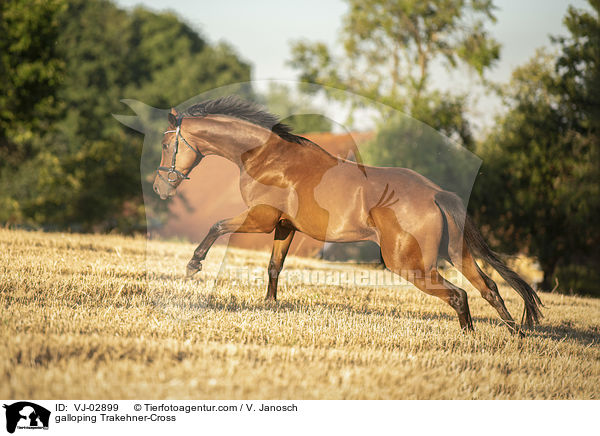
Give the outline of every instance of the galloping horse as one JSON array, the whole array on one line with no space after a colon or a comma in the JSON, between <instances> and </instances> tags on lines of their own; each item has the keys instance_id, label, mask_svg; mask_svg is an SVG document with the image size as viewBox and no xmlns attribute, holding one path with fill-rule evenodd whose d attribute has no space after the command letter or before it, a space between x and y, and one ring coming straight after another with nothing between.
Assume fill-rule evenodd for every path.
<instances>
[{"instance_id":1,"label":"galloping horse","mask_svg":"<svg viewBox=\"0 0 600 436\"><path fill-rule=\"evenodd\" d=\"M195 251L187 266L187 278L200 271L208 250L220 236L230 233L274 233L274 243L268 268L269 280L266 299L276 300L278 278L295 232L302 232L320 241L335 242L374 241L379 244L386 267L408 280L425 293L438 297L456 310L462 330L473 330L466 292L443 278L436 269L439 257L448 260L479 290L484 299L494 307L511 332L520 331L504 304L496 285L478 266L473 257L478 256L490 264L524 299L524 319L529 327L541 318L539 298L533 289L489 248L469 217L459 197L441 188L428 179L410 169L374 167L334 157L316 144L292 133L289 127L278 122L278 118L254 105L234 97L226 97L195 104L180 114L172 108L168 116L170 125L162 140L162 158L154 183L154 190L163 200L174 196L177 187L206 155L216 155L228 159L239 167L241 195L248 208L243 214L216 222Z\"/></svg>"}]
</instances>

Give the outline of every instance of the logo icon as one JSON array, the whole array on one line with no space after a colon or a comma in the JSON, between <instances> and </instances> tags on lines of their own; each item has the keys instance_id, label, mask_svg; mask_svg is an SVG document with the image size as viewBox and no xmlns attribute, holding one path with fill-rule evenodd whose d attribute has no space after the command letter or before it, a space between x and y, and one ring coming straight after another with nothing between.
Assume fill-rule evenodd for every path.
<instances>
[{"instance_id":1,"label":"logo icon","mask_svg":"<svg viewBox=\"0 0 600 436\"><path fill-rule=\"evenodd\" d=\"M2 405L6 410L6 428L9 433L14 433L16 428L23 429L48 429L50 416L50 411L43 407L31 402L22 401L14 403L11 405Z\"/></svg>"}]
</instances>

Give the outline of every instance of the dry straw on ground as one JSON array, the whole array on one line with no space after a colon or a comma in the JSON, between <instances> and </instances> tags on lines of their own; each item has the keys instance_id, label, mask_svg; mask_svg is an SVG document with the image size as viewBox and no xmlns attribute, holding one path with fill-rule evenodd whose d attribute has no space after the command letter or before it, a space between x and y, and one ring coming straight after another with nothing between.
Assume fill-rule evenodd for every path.
<instances>
[{"instance_id":1,"label":"dry straw on ground","mask_svg":"<svg viewBox=\"0 0 600 436\"><path fill-rule=\"evenodd\" d=\"M510 335L494 313L473 288L468 289L476 333L461 334L455 314L441 302L414 289L396 286L324 285L312 286L287 280L280 288L279 303L264 302L264 284L230 279L212 287L209 280L182 281L184 267L194 248L192 244L159 242L115 236L76 235L0 230L0 301L1 305L0 394L3 398L70 399L183 398L208 399L240 398L291 399L599 399L600 393L600 300L541 293L545 306L543 323L523 339ZM285 265L289 272L309 269L329 272L349 267L291 257ZM232 262L266 268L268 255L236 249ZM200 276L214 277L223 247L214 247ZM521 303L513 290L500 286L512 314L520 317Z\"/></svg>"}]
</instances>

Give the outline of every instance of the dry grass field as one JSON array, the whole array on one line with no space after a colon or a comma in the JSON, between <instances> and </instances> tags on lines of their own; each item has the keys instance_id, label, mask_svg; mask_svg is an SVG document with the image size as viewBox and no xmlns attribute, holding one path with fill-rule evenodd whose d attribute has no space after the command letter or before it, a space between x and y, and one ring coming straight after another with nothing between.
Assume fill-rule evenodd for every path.
<instances>
[{"instance_id":1,"label":"dry grass field","mask_svg":"<svg viewBox=\"0 0 600 436\"><path fill-rule=\"evenodd\" d=\"M0 394L1 398L62 399L188 399L596 399L600 398L600 300L541 293L545 306L542 324L522 338L509 335L490 306L471 288L467 288L476 331L472 334L461 334L455 314L445 304L412 288L397 286L294 284L293 271L318 271L328 273L355 267L290 257L285 265L290 277L280 286L278 303L264 302L265 286L258 280L222 280L211 286L225 248L214 247L198 280L183 281L183 272L194 246L188 243L158 242L137 238L0 230L0 303L1 307ZM267 254L233 249L230 264L266 268ZM520 318L522 306L515 292L502 285L501 291L513 316Z\"/></svg>"}]
</instances>

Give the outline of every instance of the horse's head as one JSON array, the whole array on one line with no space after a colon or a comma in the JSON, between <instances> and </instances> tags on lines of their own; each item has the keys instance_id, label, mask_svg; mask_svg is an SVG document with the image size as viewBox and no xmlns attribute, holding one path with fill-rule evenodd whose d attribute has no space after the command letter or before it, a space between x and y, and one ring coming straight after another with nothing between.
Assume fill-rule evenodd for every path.
<instances>
[{"instance_id":1,"label":"horse's head","mask_svg":"<svg viewBox=\"0 0 600 436\"><path fill-rule=\"evenodd\" d=\"M169 127L164 133L162 143L162 155L153 186L154 190L163 200L174 196L178 185L185 179L189 179L188 175L191 171L202 159L204 155L193 143L189 142L191 136L186 130L183 115L177 113L173 108L168 115Z\"/></svg>"}]
</instances>

